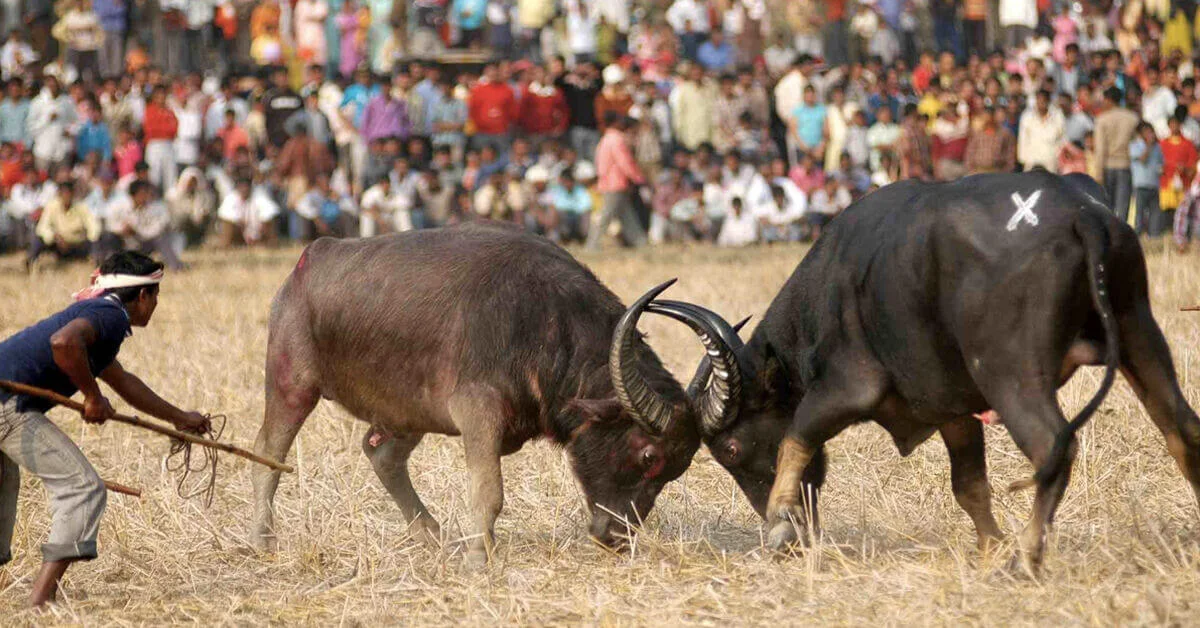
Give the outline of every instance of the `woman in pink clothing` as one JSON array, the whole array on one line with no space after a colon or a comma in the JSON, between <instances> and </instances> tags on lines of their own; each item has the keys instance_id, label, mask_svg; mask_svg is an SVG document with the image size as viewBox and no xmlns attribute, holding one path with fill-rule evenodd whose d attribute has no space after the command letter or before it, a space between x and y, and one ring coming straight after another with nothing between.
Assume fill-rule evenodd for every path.
<instances>
[{"instance_id":1,"label":"woman in pink clothing","mask_svg":"<svg viewBox=\"0 0 1200 628\"><path fill-rule=\"evenodd\" d=\"M360 18L356 4L353 0L347 0L343 3L341 12L337 15L336 24L340 34L340 60L339 69L343 77L350 78L357 67L363 62L365 53L360 34Z\"/></svg>"},{"instance_id":2,"label":"woman in pink clothing","mask_svg":"<svg viewBox=\"0 0 1200 628\"><path fill-rule=\"evenodd\" d=\"M325 65L327 58L327 50L324 27L329 11L328 3L324 0L298 0L294 9L293 19L295 24L295 37L299 55L306 64Z\"/></svg>"},{"instance_id":3,"label":"woman in pink clothing","mask_svg":"<svg viewBox=\"0 0 1200 628\"><path fill-rule=\"evenodd\" d=\"M1075 21L1066 12L1056 17L1051 23L1055 33L1053 43L1053 58L1056 63L1062 63L1065 58L1067 45L1078 42L1078 26Z\"/></svg>"}]
</instances>

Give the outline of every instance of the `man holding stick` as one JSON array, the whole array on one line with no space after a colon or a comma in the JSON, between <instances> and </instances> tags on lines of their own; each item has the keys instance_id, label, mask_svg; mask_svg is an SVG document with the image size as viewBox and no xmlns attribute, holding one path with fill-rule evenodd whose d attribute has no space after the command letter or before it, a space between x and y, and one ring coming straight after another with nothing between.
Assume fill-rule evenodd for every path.
<instances>
[{"instance_id":1,"label":"man holding stick","mask_svg":"<svg viewBox=\"0 0 1200 628\"><path fill-rule=\"evenodd\" d=\"M161 398L136 376L124 370L115 357L132 328L147 326L156 308L163 266L140 253L122 252L107 258L95 274L90 287L75 295L76 303L0 343L0 379L50 390L68 397L79 391L84 395L83 417L88 423L101 424L116 414L97 384L97 376L136 409L171 423L182 430L200 434L209 428L209 420L197 412L185 412ZM41 477L47 491L52 520L48 541L42 547L44 563L33 585L31 604L38 607L56 598L58 584L71 562L96 558L99 521L106 502L105 484L73 441L44 416L54 403L0 390L0 565L11 561L11 542L16 514L21 466Z\"/></svg>"}]
</instances>

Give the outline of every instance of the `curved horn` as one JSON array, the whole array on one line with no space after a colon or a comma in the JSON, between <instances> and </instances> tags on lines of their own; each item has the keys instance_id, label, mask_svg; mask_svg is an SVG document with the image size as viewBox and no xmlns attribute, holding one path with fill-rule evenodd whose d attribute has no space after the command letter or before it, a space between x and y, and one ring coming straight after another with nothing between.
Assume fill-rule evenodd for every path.
<instances>
[{"instance_id":1,"label":"curved horn","mask_svg":"<svg viewBox=\"0 0 1200 628\"><path fill-rule=\"evenodd\" d=\"M637 328L639 317L653 299L675 283L675 278L650 290L629 307L616 325L610 350L609 364L612 383L619 401L638 423L652 433L661 433L671 416L671 408L649 385L638 365L635 344L640 338Z\"/></svg>"},{"instance_id":2,"label":"curved horn","mask_svg":"<svg viewBox=\"0 0 1200 628\"><path fill-rule=\"evenodd\" d=\"M741 393L745 371L739 357L743 345L737 333L722 317L703 307L688 303L675 301L652 302L648 307L649 311L670 317L686 324L698 335L706 350L707 369L703 363L700 370L710 370L713 381L705 387L705 380L709 379L707 372L700 382L700 372L689 387L690 397L699 409L702 431L707 435L718 431L735 419L740 409Z\"/></svg>"},{"instance_id":3,"label":"curved horn","mask_svg":"<svg viewBox=\"0 0 1200 628\"><path fill-rule=\"evenodd\" d=\"M690 398L695 398L703 389L707 385L712 372L712 363L707 353L702 359L692 379L687 388L687 393ZM733 326L733 330L735 334L739 334L743 327L751 320L752 316L748 316ZM734 352L740 352L740 347L736 347Z\"/></svg>"}]
</instances>

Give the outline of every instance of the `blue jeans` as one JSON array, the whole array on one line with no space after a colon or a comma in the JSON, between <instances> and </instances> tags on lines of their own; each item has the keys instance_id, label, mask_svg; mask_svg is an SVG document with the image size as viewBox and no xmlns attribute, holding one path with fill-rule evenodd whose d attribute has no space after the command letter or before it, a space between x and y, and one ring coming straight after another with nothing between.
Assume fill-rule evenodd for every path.
<instances>
[{"instance_id":1,"label":"blue jeans","mask_svg":"<svg viewBox=\"0 0 1200 628\"><path fill-rule=\"evenodd\" d=\"M938 50L942 52L948 51L954 54L955 58L961 63L963 59L963 50L961 38L957 26L953 20L935 20L934 27L934 33Z\"/></svg>"},{"instance_id":2,"label":"blue jeans","mask_svg":"<svg viewBox=\"0 0 1200 628\"><path fill-rule=\"evenodd\" d=\"M1146 234L1153 238L1162 235L1165 224L1164 213L1160 208L1159 193L1158 188L1150 188L1138 187L1135 192L1136 206L1136 229L1139 234Z\"/></svg>"},{"instance_id":3,"label":"blue jeans","mask_svg":"<svg viewBox=\"0 0 1200 628\"><path fill-rule=\"evenodd\" d=\"M1105 169L1103 173L1105 191L1115 215L1124 222L1128 221L1129 212L1132 193L1132 178L1130 168L1122 169Z\"/></svg>"}]
</instances>

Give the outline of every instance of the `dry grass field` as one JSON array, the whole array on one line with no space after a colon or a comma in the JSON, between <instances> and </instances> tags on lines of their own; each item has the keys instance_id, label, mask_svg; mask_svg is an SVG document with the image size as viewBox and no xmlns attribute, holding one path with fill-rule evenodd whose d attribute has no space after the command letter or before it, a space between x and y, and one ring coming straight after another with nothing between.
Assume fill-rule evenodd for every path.
<instances>
[{"instance_id":1,"label":"dry grass field","mask_svg":"<svg viewBox=\"0 0 1200 628\"><path fill-rule=\"evenodd\" d=\"M245 542L251 507L248 463L227 455L221 459L218 491L212 507L178 497L163 464L166 440L119 424L90 428L60 409L52 414L109 480L141 487L142 500L112 494L102 526L100 559L73 567L64 585L65 602L42 615L23 608L49 521L38 480L25 476L11 564L0 590L0 623L119 625L191 621L208 624L626 625L726 624L978 625L1200 625L1200 512L1148 417L1122 381L1084 432L1076 471L1059 515L1040 582L1021 577L1005 568L1007 555L980 557L970 523L951 496L947 457L936 436L907 458L901 458L881 428L854 427L831 443L830 477L822 497L825 542L802 556L780 560L762 550L759 521L726 473L702 450L686 475L666 488L631 552L613 555L586 541L584 505L560 451L540 442L504 460L506 504L498 524L498 555L485 574L464 570L459 549L434 551L406 538L403 519L358 448L365 426L325 403L310 418L290 456L299 473L284 476L279 495L280 552L273 556L256 555ZM245 253L203 252L191 255L192 271L168 276L155 321L126 342L121 362L179 404L230 416L226 439L249 447L260 424L268 303L300 252L292 250ZM806 249L776 246L745 251L669 248L642 254L615 252L581 258L626 301L667 277L681 278L669 296L706 304L728 317L760 316ZM1178 307L1200 302L1200 258L1154 249L1150 261L1155 311L1169 339L1189 400L1200 409L1200 314L1179 313ZM13 256L0 261L0 335L6 336L66 304L91 271L85 266L49 269L27 279ZM413 456L414 483L447 533L459 533L465 522L465 471L462 449L454 439L429 437ZM988 427L988 459L998 518L1008 534L1024 525L1032 495L1005 493L1008 482L1027 477L1031 470L1002 427ZM701 350L685 327L648 317L643 328L675 374L687 379ZM1088 368L1060 393L1069 414L1097 389L1100 373Z\"/></svg>"}]
</instances>

